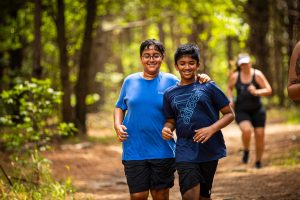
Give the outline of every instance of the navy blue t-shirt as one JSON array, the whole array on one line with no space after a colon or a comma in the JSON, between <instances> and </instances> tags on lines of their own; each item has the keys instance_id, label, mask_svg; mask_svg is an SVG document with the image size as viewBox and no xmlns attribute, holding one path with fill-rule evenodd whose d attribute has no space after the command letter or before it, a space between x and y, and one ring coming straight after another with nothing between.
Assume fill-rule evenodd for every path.
<instances>
[{"instance_id":1,"label":"navy blue t-shirt","mask_svg":"<svg viewBox=\"0 0 300 200\"><path fill-rule=\"evenodd\" d=\"M173 118L176 122L176 133L177 137L176 146L176 162L190 162L197 163L210 161L219 159L226 156L226 148L222 133L220 130L212 136L208 141L202 144L193 141L193 137L196 129L207 127L219 120L219 110L228 105L229 103L228 99L225 95L214 82L210 82L203 84L196 82L191 84L182 86L176 85L170 88L165 92L163 105L166 118Z\"/></svg>"}]
</instances>

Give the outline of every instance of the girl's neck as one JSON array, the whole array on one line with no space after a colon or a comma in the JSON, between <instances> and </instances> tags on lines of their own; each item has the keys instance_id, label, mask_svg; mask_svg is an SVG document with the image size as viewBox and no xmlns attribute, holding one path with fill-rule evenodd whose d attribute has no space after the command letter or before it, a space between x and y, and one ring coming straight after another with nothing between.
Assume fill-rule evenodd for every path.
<instances>
[{"instance_id":1,"label":"girl's neck","mask_svg":"<svg viewBox=\"0 0 300 200\"><path fill-rule=\"evenodd\" d=\"M251 74L252 72L252 68L244 68L242 71L242 73L247 74Z\"/></svg>"}]
</instances>

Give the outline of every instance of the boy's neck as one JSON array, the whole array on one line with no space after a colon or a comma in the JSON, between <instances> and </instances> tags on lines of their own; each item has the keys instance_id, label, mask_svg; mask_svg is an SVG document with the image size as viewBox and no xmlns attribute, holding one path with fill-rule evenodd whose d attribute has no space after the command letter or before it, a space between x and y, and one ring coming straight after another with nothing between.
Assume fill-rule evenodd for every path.
<instances>
[{"instance_id":1,"label":"boy's neck","mask_svg":"<svg viewBox=\"0 0 300 200\"><path fill-rule=\"evenodd\" d=\"M181 79L179 85L184 86L184 85L188 85L194 83L196 80L196 76L192 79Z\"/></svg>"},{"instance_id":2,"label":"boy's neck","mask_svg":"<svg viewBox=\"0 0 300 200\"><path fill-rule=\"evenodd\" d=\"M143 71L142 76L143 78L147 80L151 80L155 78L156 78L156 76L160 73L151 74L144 72Z\"/></svg>"}]
</instances>

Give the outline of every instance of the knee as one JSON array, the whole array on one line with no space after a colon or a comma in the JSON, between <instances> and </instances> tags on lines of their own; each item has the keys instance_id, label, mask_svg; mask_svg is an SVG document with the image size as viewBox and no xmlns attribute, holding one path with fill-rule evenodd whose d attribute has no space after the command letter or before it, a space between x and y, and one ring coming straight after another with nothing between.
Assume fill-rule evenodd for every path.
<instances>
[{"instance_id":1,"label":"knee","mask_svg":"<svg viewBox=\"0 0 300 200\"><path fill-rule=\"evenodd\" d=\"M130 194L131 200L147 200L148 198L149 192L147 191L143 192L133 193Z\"/></svg>"},{"instance_id":2,"label":"knee","mask_svg":"<svg viewBox=\"0 0 300 200\"><path fill-rule=\"evenodd\" d=\"M250 135L252 131L253 130L249 127L245 128L243 128L242 131L243 135L244 134Z\"/></svg>"},{"instance_id":3,"label":"knee","mask_svg":"<svg viewBox=\"0 0 300 200\"><path fill-rule=\"evenodd\" d=\"M250 123L243 123L239 124L241 130L243 134L251 134L252 130L252 127Z\"/></svg>"}]
</instances>

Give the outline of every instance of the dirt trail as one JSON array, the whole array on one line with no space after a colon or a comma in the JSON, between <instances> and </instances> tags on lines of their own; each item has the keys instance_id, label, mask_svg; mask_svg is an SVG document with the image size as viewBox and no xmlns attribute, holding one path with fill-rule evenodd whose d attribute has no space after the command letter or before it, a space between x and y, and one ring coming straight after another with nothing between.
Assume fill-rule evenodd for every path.
<instances>
[{"instance_id":1,"label":"dirt trail","mask_svg":"<svg viewBox=\"0 0 300 200\"><path fill-rule=\"evenodd\" d=\"M271 200L276 199L289 200L300 199L300 165L294 165L291 167L275 164L278 163L295 149L300 149L300 125L295 126L278 124L268 124L266 130L266 146L263 163L264 167L258 170L253 168L254 160L254 140L250 150L250 162L246 165L241 164L240 137L240 133L238 127L233 123L223 130L228 150L228 156L220 161L213 186L212 198L218 200L265 200ZM47 157L53 161L53 171L54 175L58 180L62 180L68 177L72 177L72 181L77 189L76 199L117 200L125 200L129 199L127 186L123 171L123 167L121 163L121 145L92 145L88 143L83 143L78 145L63 145L60 149L47 153ZM178 180L176 179L175 184L170 193L170 200L174 200L181 199L178 186Z\"/></svg>"}]
</instances>

